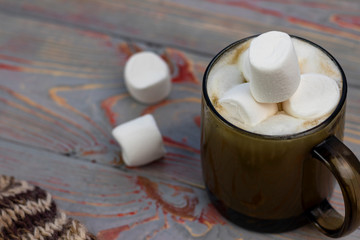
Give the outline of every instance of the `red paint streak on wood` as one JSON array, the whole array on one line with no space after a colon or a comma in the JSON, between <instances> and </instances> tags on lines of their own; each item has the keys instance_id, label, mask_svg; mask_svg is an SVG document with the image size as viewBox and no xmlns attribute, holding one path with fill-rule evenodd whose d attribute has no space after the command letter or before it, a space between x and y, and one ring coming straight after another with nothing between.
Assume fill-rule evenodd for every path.
<instances>
[{"instance_id":1,"label":"red paint streak on wood","mask_svg":"<svg viewBox=\"0 0 360 240\"><path fill-rule=\"evenodd\" d=\"M360 16L339 15L338 15L334 15L331 17L331 21L342 27L347 28L354 30L360 30Z\"/></svg>"},{"instance_id":2,"label":"red paint streak on wood","mask_svg":"<svg viewBox=\"0 0 360 240\"><path fill-rule=\"evenodd\" d=\"M3 70L11 71L20 72L24 70L22 67L14 66L2 63L0 63L0 69Z\"/></svg>"},{"instance_id":3,"label":"red paint streak on wood","mask_svg":"<svg viewBox=\"0 0 360 240\"><path fill-rule=\"evenodd\" d=\"M198 62L194 64L194 69L196 72L203 73L205 72L207 66L206 63L200 63Z\"/></svg>"},{"instance_id":4,"label":"red paint streak on wood","mask_svg":"<svg viewBox=\"0 0 360 240\"><path fill-rule=\"evenodd\" d=\"M116 124L116 119L118 115L118 114L113 111L112 112L112 108L116 103L124 98L129 96L129 94L125 93L127 94L123 94L110 97L106 99L101 102L101 107L104 111L106 116L109 121L110 125L114 127ZM117 143L115 142L114 142L115 144Z\"/></svg>"},{"instance_id":5,"label":"red paint streak on wood","mask_svg":"<svg viewBox=\"0 0 360 240\"><path fill-rule=\"evenodd\" d=\"M84 30L83 30L79 33L85 36L101 40L103 41L104 46L110 47L114 47L113 46L110 36L102 33L90 31Z\"/></svg>"},{"instance_id":6,"label":"red paint streak on wood","mask_svg":"<svg viewBox=\"0 0 360 240\"><path fill-rule=\"evenodd\" d=\"M25 64L31 64L31 61L15 57L11 56L7 56L7 55L0 54L0 59L13 62Z\"/></svg>"},{"instance_id":7,"label":"red paint streak on wood","mask_svg":"<svg viewBox=\"0 0 360 240\"><path fill-rule=\"evenodd\" d=\"M184 53L178 50L168 48L162 56L162 57L168 64L172 74L172 82L175 83L179 83L188 82L192 83L199 84L199 82L195 76L193 72L192 63L185 55Z\"/></svg>"},{"instance_id":8,"label":"red paint streak on wood","mask_svg":"<svg viewBox=\"0 0 360 240\"><path fill-rule=\"evenodd\" d=\"M168 65L172 76L172 82L177 83L185 82L189 82L199 84L199 82L195 76L193 72L192 63L185 55L185 54L180 51L173 49L168 48L161 56ZM126 60L130 58L134 54L138 52L144 51L144 49L135 44L121 43L118 48L121 54L125 55Z\"/></svg>"},{"instance_id":9,"label":"red paint streak on wood","mask_svg":"<svg viewBox=\"0 0 360 240\"><path fill-rule=\"evenodd\" d=\"M127 202L115 203L109 203L97 202L79 201L58 196L54 195L51 196L54 198L54 199L66 202L77 204L93 206L102 207L107 207L122 206L129 205L137 202L136 200L132 200Z\"/></svg>"},{"instance_id":10,"label":"red paint streak on wood","mask_svg":"<svg viewBox=\"0 0 360 240\"><path fill-rule=\"evenodd\" d=\"M207 207L204 208L200 215L198 219L199 222L204 224L208 226L216 224L226 225L226 222L222 216L220 214L215 208L212 204L208 204Z\"/></svg>"},{"instance_id":11,"label":"red paint streak on wood","mask_svg":"<svg viewBox=\"0 0 360 240\"><path fill-rule=\"evenodd\" d=\"M108 214L97 214L82 212L78 212L66 211L64 212L68 215L75 216L89 217L94 218L115 218L129 216L137 215L138 211L133 211L124 213Z\"/></svg>"},{"instance_id":12,"label":"red paint streak on wood","mask_svg":"<svg viewBox=\"0 0 360 240\"><path fill-rule=\"evenodd\" d=\"M177 185L175 185L167 183L161 183L164 185L174 190L175 190L176 193L185 192L190 193L194 193L194 190L190 188Z\"/></svg>"},{"instance_id":13,"label":"red paint streak on wood","mask_svg":"<svg viewBox=\"0 0 360 240\"><path fill-rule=\"evenodd\" d=\"M78 192L76 192L60 188L54 187L50 185L44 184L38 182L32 181L30 181L28 182L34 185L48 189L54 190L59 192L66 193L73 195L83 195L82 193Z\"/></svg>"},{"instance_id":14,"label":"red paint streak on wood","mask_svg":"<svg viewBox=\"0 0 360 240\"><path fill-rule=\"evenodd\" d=\"M104 230L100 231L97 236L99 240L113 240L117 239L122 232L130 230L135 227L140 225L155 221L159 220L158 208L157 210L156 208L156 213L155 215L133 223L132 224L124 225L117 227Z\"/></svg>"},{"instance_id":15,"label":"red paint streak on wood","mask_svg":"<svg viewBox=\"0 0 360 240\"><path fill-rule=\"evenodd\" d=\"M71 185L62 182L60 179L53 177L49 177L51 178L46 181L49 183L54 184L66 187L68 187Z\"/></svg>"},{"instance_id":16,"label":"red paint streak on wood","mask_svg":"<svg viewBox=\"0 0 360 240\"><path fill-rule=\"evenodd\" d=\"M194 116L194 121L197 126L200 127L201 125L201 117L200 116L196 116L195 118Z\"/></svg>"},{"instance_id":17,"label":"red paint streak on wood","mask_svg":"<svg viewBox=\"0 0 360 240\"><path fill-rule=\"evenodd\" d=\"M325 33L328 33L333 34L339 36L350 38L356 40L360 40L360 36L355 34L348 33L341 30L339 30L329 27L321 25L316 23L301 19L293 17L288 17L287 20L291 23L297 24L302 26L305 27L321 31Z\"/></svg>"},{"instance_id":18,"label":"red paint streak on wood","mask_svg":"<svg viewBox=\"0 0 360 240\"><path fill-rule=\"evenodd\" d=\"M147 235L145 239L148 240L153 238L160 232L170 228L170 226L168 222L166 212L164 211L163 210L164 214L164 223L162 227L156 230L151 234Z\"/></svg>"},{"instance_id":19,"label":"red paint streak on wood","mask_svg":"<svg viewBox=\"0 0 360 240\"><path fill-rule=\"evenodd\" d=\"M174 215L180 216L184 218L194 218L194 212L195 208L198 203L198 199L195 197L191 198L185 194L184 199L186 203L184 207L177 207L165 201L161 196L158 190L158 185L147 178L138 175L137 179L137 183L142 189L146 194L148 197L156 201L157 204L161 206L163 210L168 212Z\"/></svg>"},{"instance_id":20,"label":"red paint streak on wood","mask_svg":"<svg viewBox=\"0 0 360 240\"><path fill-rule=\"evenodd\" d=\"M92 150L84 151L80 154L83 156L86 156L105 153L108 151L105 147L104 149L98 150Z\"/></svg>"},{"instance_id":21,"label":"red paint streak on wood","mask_svg":"<svg viewBox=\"0 0 360 240\"><path fill-rule=\"evenodd\" d=\"M171 216L171 217L173 221L178 223L183 224L185 223L185 220L180 217L178 217L174 215Z\"/></svg>"},{"instance_id":22,"label":"red paint streak on wood","mask_svg":"<svg viewBox=\"0 0 360 240\"><path fill-rule=\"evenodd\" d=\"M120 43L118 47L119 52L123 55L125 55L126 60L127 60L134 54L138 52L140 52L144 50L136 44L131 44L131 45L128 43Z\"/></svg>"},{"instance_id":23,"label":"red paint streak on wood","mask_svg":"<svg viewBox=\"0 0 360 240\"><path fill-rule=\"evenodd\" d=\"M359 10L352 8L350 8L352 7L346 4L342 4L342 2L340 1L336 1L332 2L328 1L327 3L311 2L298 1L297 3L306 7L308 7L312 9L316 8L324 10L331 10L342 11L346 11L355 12Z\"/></svg>"},{"instance_id":24,"label":"red paint streak on wood","mask_svg":"<svg viewBox=\"0 0 360 240\"><path fill-rule=\"evenodd\" d=\"M129 195L138 194L142 192L139 190L133 190L129 192L114 193L108 194L88 194L92 196L108 197L115 197Z\"/></svg>"},{"instance_id":25,"label":"red paint streak on wood","mask_svg":"<svg viewBox=\"0 0 360 240\"><path fill-rule=\"evenodd\" d=\"M114 156L112 161L110 163L111 165L116 166L124 164L121 154L121 152L115 152L115 155L117 156ZM113 144L117 144L116 142Z\"/></svg>"},{"instance_id":26,"label":"red paint streak on wood","mask_svg":"<svg viewBox=\"0 0 360 240\"><path fill-rule=\"evenodd\" d=\"M305 28L315 29L324 33L333 34L338 36L345 37L351 39L360 40L360 36L359 35L346 32L334 28L308 21L309 20L302 19L295 17L290 16L286 16L280 12L271 10L264 8L259 7L253 4L246 2L225 2L221 0L208 0L208 1L220 4L226 4L228 5L240 7L263 14L269 15L283 19L289 22L290 23L299 25Z\"/></svg>"},{"instance_id":27,"label":"red paint streak on wood","mask_svg":"<svg viewBox=\"0 0 360 240\"><path fill-rule=\"evenodd\" d=\"M190 146L174 140L169 137L163 136L163 139L164 143L170 146L172 146L193 152L199 154L200 154L200 150Z\"/></svg>"},{"instance_id":28,"label":"red paint streak on wood","mask_svg":"<svg viewBox=\"0 0 360 240\"><path fill-rule=\"evenodd\" d=\"M209 2L213 2L215 3L228 5L232 6L239 7L247 9L263 14L270 15L275 17L279 17L279 18L283 17L283 14L281 12L267 9L265 8L259 7L255 5L248 2L234 1L213 0L212 0L208 0Z\"/></svg>"},{"instance_id":29,"label":"red paint streak on wood","mask_svg":"<svg viewBox=\"0 0 360 240\"><path fill-rule=\"evenodd\" d=\"M278 3L279 4L285 5L286 4L291 5L294 7L299 6L303 6L313 9L311 8L328 9L333 9L339 11L339 10L348 11L354 11L354 9L349 8L345 5L347 4L335 4L340 2L338 2L330 3L332 2L327 3L311 2L298 1L290 0L267 0L266 2ZM264 2L264 0L252 0L252 2Z\"/></svg>"}]
</instances>

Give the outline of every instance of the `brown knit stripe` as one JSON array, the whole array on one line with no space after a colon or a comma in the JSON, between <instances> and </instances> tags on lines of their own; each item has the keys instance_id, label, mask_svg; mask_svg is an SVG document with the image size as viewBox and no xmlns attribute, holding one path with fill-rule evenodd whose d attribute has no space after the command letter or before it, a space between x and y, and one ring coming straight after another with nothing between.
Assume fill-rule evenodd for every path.
<instances>
[{"instance_id":1,"label":"brown knit stripe","mask_svg":"<svg viewBox=\"0 0 360 240\"><path fill-rule=\"evenodd\" d=\"M12 234L18 236L28 233L32 233L35 227L38 226L44 226L48 222L52 222L56 216L57 212L57 208L55 203L53 200L52 202L49 210L44 212L38 212L37 214L33 215L28 215L23 219L20 220L22 221L13 222L13 224L6 228L3 228L0 232L0 238L1 240L1 236L6 236Z\"/></svg>"},{"instance_id":2,"label":"brown knit stripe","mask_svg":"<svg viewBox=\"0 0 360 240\"><path fill-rule=\"evenodd\" d=\"M77 221L72 219L67 219L65 213L57 212L57 207L50 194L40 188L30 185L25 181L18 181L12 177L4 176L0 175L0 240L56 240L60 239L67 240L96 240L96 237L88 232L84 225Z\"/></svg>"},{"instance_id":3,"label":"brown knit stripe","mask_svg":"<svg viewBox=\"0 0 360 240\"><path fill-rule=\"evenodd\" d=\"M54 219L55 220L50 222L46 222L44 226L36 226L33 231L32 233L28 233L22 236L21 238L22 240L33 239L39 239L46 240L55 239L53 235L58 235L57 232L62 232L65 224L67 220L66 219L66 215L63 213L59 213L59 215Z\"/></svg>"},{"instance_id":4,"label":"brown knit stripe","mask_svg":"<svg viewBox=\"0 0 360 240\"><path fill-rule=\"evenodd\" d=\"M17 184L13 184L13 186L0 194L0 201L6 197L14 196L20 193L21 193L25 192L29 190L34 190L35 187L31 185L24 181L19 181L21 182L17 182Z\"/></svg>"},{"instance_id":5,"label":"brown knit stripe","mask_svg":"<svg viewBox=\"0 0 360 240\"><path fill-rule=\"evenodd\" d=\"M50 209L51 201L52 201L51 196L48 192L46 195L46 199L38 199L38 201L37 202L33 201L26 201L26 204L15 204L10 208L2 209L0 212L0 230L4 227L8 227L14 222L24 219L26 215L34 215L38 212L43 212Z\"/></svg>"},{"instance_id":6,"label":"brown knit stripe","mask_svg":"<svg viewBox=\"0 0 360 240\"><path fill-rule=\"evenodd\" d=\"M16 195L5 197L0 201L0 210L6 208L13 208L11 207L15 204L24 204L28 201L36 201L39 199L46 199L47 193L42 189L36 186L33 190L30 190L30 189L24 192L20 193Z\"/></svg>"}]
</instances>

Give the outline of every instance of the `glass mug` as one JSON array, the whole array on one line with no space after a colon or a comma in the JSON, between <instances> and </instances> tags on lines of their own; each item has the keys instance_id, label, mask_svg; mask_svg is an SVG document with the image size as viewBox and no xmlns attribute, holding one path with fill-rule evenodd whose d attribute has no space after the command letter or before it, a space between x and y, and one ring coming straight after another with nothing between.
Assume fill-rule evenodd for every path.
<instances>
[{"instance_id":1,"label":"glass mug","mask_svg":"<svg viewBox=\"0 0 360 240\"><path fill-rule=\"evenodd\" d=\"M235 126L222 117L213 106L207 92L207 78L214 64L226 53L256 36L252 36L233 43L224 49L214 57L205 71L202 90L201 129L201 156L203 177L210 200L222 215L236 224L250 230L261 232L282 232L291 230L311 222L323 233L331 237L339 237L347 235L360 226L360 164L358 159L339 139L343 139L345 110L347 91L347 85L344 73L338 62L323 48L307 40L295 36L291 36L318 48L322 51L333 61L340 71L343 85L340 100L334 112L323 122L308 130L290 135L278 136L261 135L244 130ZM345 211L344 217L334 209L327 200L332 193L336 180L339 184L344 199Z\"/></svg>"}]
</instances>

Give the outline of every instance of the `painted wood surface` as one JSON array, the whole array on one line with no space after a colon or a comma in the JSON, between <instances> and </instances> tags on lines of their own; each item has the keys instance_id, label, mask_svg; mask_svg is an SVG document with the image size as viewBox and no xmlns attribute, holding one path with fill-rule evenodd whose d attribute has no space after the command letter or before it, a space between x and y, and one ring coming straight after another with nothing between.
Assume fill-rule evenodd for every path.
<instances>
[{"instance_id":1,"label":"painted wood surface","mask_svg":"<svg viewBox=\"0 0 360 240\"><path fill-rule=\"evenodd\" d=\"M0 174L13 175L42 187L52 193L58 204L71 216L80 220L101 239L296 239L327 239L310 226L282 234L258 234L241 229L222 218L213 208L205 195L200 166L200 95L201 78L207 64L214 54L231 42L246 36L275 29L308 38L328 49L340 62L346 72L350 86L347 105L345 143L360 157L360 28L359 18L360 3L356 1L310 1L276 0L267 1L183 0L164 1L60 0L6 1L0 0ZM123 82L123 66L130 55L145 48L159 53L168 63L172 72L173 89L168 99L153 106L140 105L128 95ZM167 153L164 159L142 168L126 168L120 158L120 149L111 136L111 131L114 126L146 113L153 113L163 135ZM337 188L331 201L339 210L343 209L340 192ZM343 239L359 239L360 230Z\"/></svg>"}]
</instances>

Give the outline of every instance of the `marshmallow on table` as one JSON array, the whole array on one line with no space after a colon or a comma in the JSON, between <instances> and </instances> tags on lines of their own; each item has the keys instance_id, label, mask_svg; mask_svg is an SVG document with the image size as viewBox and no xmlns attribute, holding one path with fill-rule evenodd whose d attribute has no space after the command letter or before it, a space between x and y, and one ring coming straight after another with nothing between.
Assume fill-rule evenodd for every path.
<instances>
[{"instance_id":1,"label":"marshmallow on table","mask_svg":"<svg viewBox=\"0 0 360 240\"><path fill-rule=\"evenodd\" d=\"M250 87L254 98L259 102L270 103L275 103L284 101L293 95L299 85L300 77L300 72L297 58L290 36L284 32L272 31L260 35L252 40L249 50Z\"/></svg>"},{"instance_id":2,"label":"marshmallow on table","mask_svg":"<svg viewBox=\"0 0 360 240\"><path fill-rule=\"evenodd\" d=\"M253 126L261 122L276 113L278 109L276 103L260 103L255 100L251 95L249 83L244 83L236 86L227 91L222 98L218 101L220 108L222 112L230 122L239 122L248 125Z\"/></svg>"},{"instance_id":3,"label":"marshmallow on table","mask_svg":"<svg viewBox=\"0 0 360 240\"><path fill-rule=\"evenodd\" d=\"M244 82L243 78L240 71L236 65L227 65L220 68L210 75L208 79L207 88L210 96L216 96L219 98L221 98L225 92L234 86Z\"/></svg>"},{"instance_id":4,"label":"marshmallow on table","mask_svg":"<svg viewBox=\"0 0 360 240\"><path fill-rule=\"evenodd\" d=\"M126 86L132 97L139 101L143 103L150 104L155 103L165 98L169 95L171 88L171 83L169 67L163 59L156 54L152 52L140 52L131 56L127 62L126 62L124 74L125 76L125 82Z\"/></svg>"},{"instance_id":5,"label":"marshmallow on table","mask_svg":"<svg viewBox=\"0 0 360 240\"><path fill-rule=\"evenodd\" d=\"M122 151L122 157L124 161L127 166L139 166L147 164L164 156L165 152L164 148L161 134L153 117L151 114L148 114L143 116L122 124L113 129L112 134L117 141L121 147Z\"/></svg>"},{"instance_id":6,"label":"marshmallow on table","mask_svg":"<svg viewBox=\"0 0 360 240\"><path fill-rule=\"evenodd\" d=\"M319 118L331 113L337 105L340 97L340 91L336 81L329 77L325 75L313 73L301 75L301 79L300 84L297 90L291 98L283 103L283 108L288 114L298 118L307 119L314 119Z\"/></svg>"}]
</instances>

